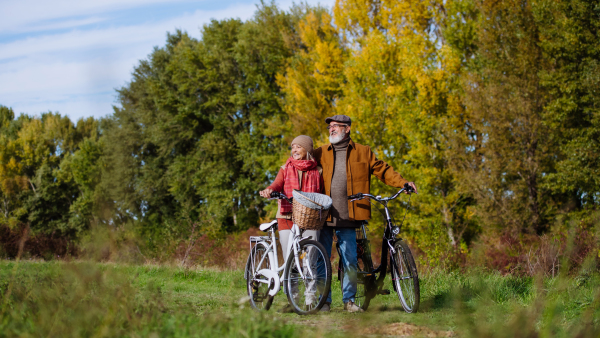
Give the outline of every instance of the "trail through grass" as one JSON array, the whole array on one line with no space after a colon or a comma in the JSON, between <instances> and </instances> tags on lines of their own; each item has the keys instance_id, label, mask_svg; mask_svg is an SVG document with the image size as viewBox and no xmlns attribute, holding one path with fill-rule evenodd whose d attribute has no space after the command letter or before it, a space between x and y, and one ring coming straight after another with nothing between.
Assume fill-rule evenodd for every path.
<instances>
[{"instance_id":1,"label":"trail through grass","mask_svg":"<svg viewBox=\"0 0 600 338\"><path fill-rule=\"evenodd\" d=\"M565 278L538 279L527 277L504 276L478 271L463 273L438 271L423 275L421 279L422 300L419 314L405 314L392 287L390 295L375 297L366 313L350 314L342 311L340 284L335 275L332 283L333 301L331 313L306 316L276 312L287 303L286 296L279 292L270 311L261 313L251 310L245 300L246 288L242 271L220 271L212 269L183 269L166 266L102 264L86 262L27 262L1 261L0 266L0 337L55 336L71 337L90 336L161 336L288 337L306 334L328 337L374 335L455 336L534 336L571 336L577 333L592 337L598 336L600 313L599 299L600 277L596 272Z\"/></svg>"}]
</instances>

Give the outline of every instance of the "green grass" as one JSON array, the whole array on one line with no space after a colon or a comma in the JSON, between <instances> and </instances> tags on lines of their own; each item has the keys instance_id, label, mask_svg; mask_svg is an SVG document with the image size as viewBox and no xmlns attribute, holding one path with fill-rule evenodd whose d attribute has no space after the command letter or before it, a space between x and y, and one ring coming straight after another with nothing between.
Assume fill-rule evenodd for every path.
<instances>
[{"instance_id":1,"label":"green grass","mask_svg":"<svg viewBox=\"0 0 600 338\"><path fill-rule=\"evenodd\" d=\"M466 273L435 271L421 277L421 307L418 314L404 314L390 284L391 295L376 297L365 314L350 314L342 311L340 286L335 274L332 285L333 301L331 313L300 317L294 314L281 314L275 311L288 302L283 294L278 294L271 311L262 313L251 310L243 299L247 295L242 271L219 271L212 269L196 269L188 270L167 266L103 264L86 262L60 262L0 261L0 336L15 337L59 336L64 337L149 336L198 337L287 337L303 335L334 337L358 336L364 333L385 333L382 328L395 328L396 323L409 323L435 331L451 331L460 336L573 336L579 333L583 336L596 337L599 333L600 308L599 304L600 276L597 272L561 278L539 278L506 276L480 271ZM412 330L414 335L426 335L425 331Z\"/></svg>"}]
</instances>

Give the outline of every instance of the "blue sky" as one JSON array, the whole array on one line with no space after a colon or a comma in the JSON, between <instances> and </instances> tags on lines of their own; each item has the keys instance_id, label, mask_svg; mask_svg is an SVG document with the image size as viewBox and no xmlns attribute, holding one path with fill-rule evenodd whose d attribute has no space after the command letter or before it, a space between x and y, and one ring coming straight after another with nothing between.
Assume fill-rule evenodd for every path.
<instances>
[{"instance_id":1,"label":"blue sky","mask_svg":"<svg viewBox=\"0 0 600 338\"><path fill-rule=\"evenodd\" d=\"M153 46L164 46L167 33L180 29L199 39L201 26L212 19L237 18L247 20L252 16L259 0L221 0L217 1L159 0L100 0L96 1L68 0L43 1L39 0L1 0L0 5L0 105L12 107L17 114L24 113L35 115L49 111L58 112L75 120L87 116L101 117L112 113L112 106L117 104L115 90L127 84L134 66L152 52ZM336 0L307 0L310 5L319 4L331 8ZM279 0L279 8L286 9L292 5L292 0Z\"/></svg>"}]
</instances>

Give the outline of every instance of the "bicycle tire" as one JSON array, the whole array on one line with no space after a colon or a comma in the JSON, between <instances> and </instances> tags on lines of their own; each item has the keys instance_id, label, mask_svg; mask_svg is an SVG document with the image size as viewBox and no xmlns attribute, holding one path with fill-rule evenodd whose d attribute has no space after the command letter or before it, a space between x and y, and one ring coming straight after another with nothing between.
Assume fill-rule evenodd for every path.
<instances>
[{"instance_id":1,"label":"bicycle tire","mask_svg":"<svg viewBox=\"0 0 600 338\"><path fill-rule=\"evenodd\" d=\"M370 304L371 299L374 298L372 290L369 289L369 285L375 284L371 282L371 278L367 276L360 277L361 272L370 272L373 270L373 266L370 257L364 257L363 255L366 255L366 251L361 255L357 255L358 274L357 279L357 289L354 303L359 307L365 311L367 310ZM343 267L341 261L341 255L338 247L338 255L340 258L338 269L340 284L343 294L343 282L344 274ZM368 255L370 256L370 250Z\"/></svg>"},{"instance_id":2,"label":"bicycle tire","mask_svg":"<svg viewBox=\"0 0 600 338\"><path fill-rule=\"evenodd\" d=\"M296 266L296 262L293 250L289 253L284 272L284 283L289 303L297 314L302 315L312 314L318 312L325 303L329 294L331 285L331 264L329 258L323 245L316 241L309 239L305 239L300 242L299 258L300 268L304 275L305 279L300 278L299 272Z\"/></svg>"},{"instance_id":3,"label":"bicycle tire","mask_svg":"<svg viewBox=\"0 0 600 338\"><path fill-rule=\"evenodd\" d=\"M394 255L394 259L390 259L392 266L392 282L397 293L403 308L407 313L416 313L418 310L420 302L420 291L418 274L415 262L411 251L407 244L402 240L400 240L395 243L394 247L395 251Z\"/></svg>"},{"instance_id":4,"label":"bicycle tire","mask_svg":"<svg viewBox=\"0 0 600 338\"><path fill-rule=\"evenodd\" d=\"M269 290L269 285L264 283L257 282L256 279L262 276L262 277L267 278L267 276L257 275L257 271L264 269L271 269L270 260L266 256L261 266L257 266L264 255L267 255L267 248L261 243L257 243L252 249L247 261L245 272L245 274L247 285L247 290L251 307L256 310L261 310L268 311L272 304L274 297L268 294ZM254 264L252 264L252 260L254 257Z\"/></svg>"}]
</instances>

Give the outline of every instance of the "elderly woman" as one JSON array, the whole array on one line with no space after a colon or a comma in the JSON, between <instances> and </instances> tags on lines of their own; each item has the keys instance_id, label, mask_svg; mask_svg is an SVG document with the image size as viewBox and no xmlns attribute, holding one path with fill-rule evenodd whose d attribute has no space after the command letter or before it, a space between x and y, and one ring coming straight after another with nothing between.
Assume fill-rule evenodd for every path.
<instances>
[{"instance_id":1,"label":"elderly woman","mask_svg":"<svg viewBox=\"0 0 600 338\"><path fill-rule=\"evenodd\" d=\"M269 198L272 191L283 192L288 198L292 196L293 189L297 189L306 192L313 192L322 193L324 189L322 174L322 169L318 167L316 162L312 155L313 149L313 140L308 136L304 135L300 135L293 140L291 144L291 155L280 169L275 181L268 187L264 190L259 192L262 197ZM279 200L279 208L276 217L278 221L279 237L284 257L288 252L288 239L291 232L292 224L292 206L287 200ZM310 236L317 241L317 231L313 230L306 230L303 235Z\"/></svg>"}]
</instances>

